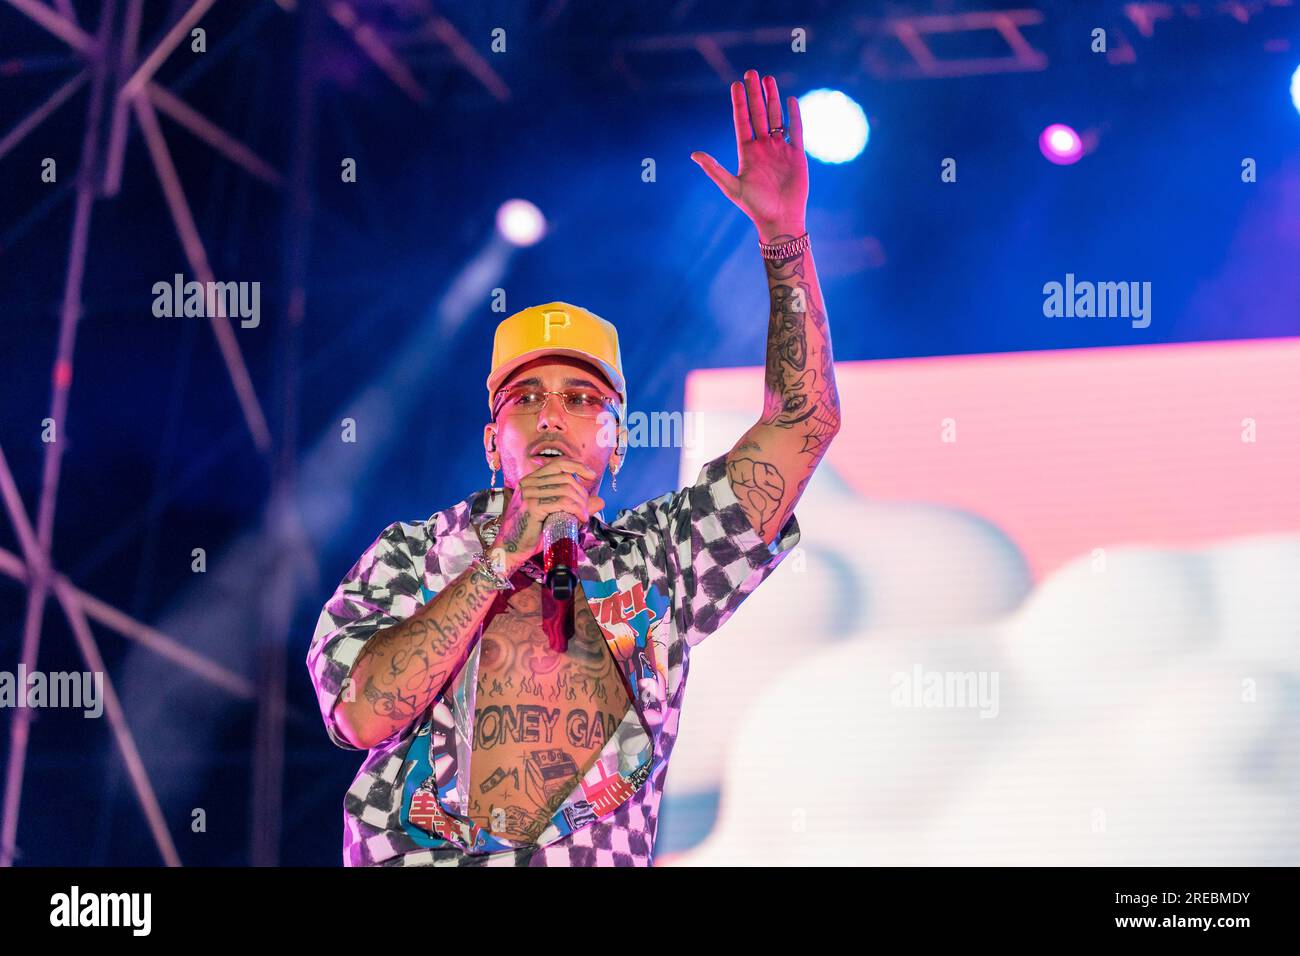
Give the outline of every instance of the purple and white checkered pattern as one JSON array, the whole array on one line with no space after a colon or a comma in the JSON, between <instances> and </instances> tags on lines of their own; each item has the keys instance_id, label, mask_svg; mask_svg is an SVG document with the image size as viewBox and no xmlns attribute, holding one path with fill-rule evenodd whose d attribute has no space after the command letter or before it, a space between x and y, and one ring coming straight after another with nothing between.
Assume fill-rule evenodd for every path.
<instances>
[{"instance_id":1,"label":"purple and white checkered pattern","mask_svg":"<svg viewBox=\"0 0 1300 956\"><path fill-rule=\"evenodd\" d=\"M603 817L544 846L476 855L451 847L423 848L405 830L400 818L409 747L418 730L431 719L432 704L418 720L370 750L344 799L344 864L394 866L651 866L659 805L678 728L691 649L719 628L800 540L800 529L792 514L770 548L752 528L727 478L725 455L704 464L696 483L621 512L610 525L593 516L583 535L583 548L598 577L624 592L638 583L668 597L670 619L659 628L667 641L667 686L643 706L661 711L663 720L654 724L654 762L650 775L633 796ZM436 594L482 550L471 520L501 506L501 497L485 489L420 523L396 522L387 527L347 574L322 610L306 659L329 737L339 747L357 751L341 734L332 712L349 687L348 679L362 646L374 633L408 618L422 605L422 593Z\"/></svg>"}]
</instances>

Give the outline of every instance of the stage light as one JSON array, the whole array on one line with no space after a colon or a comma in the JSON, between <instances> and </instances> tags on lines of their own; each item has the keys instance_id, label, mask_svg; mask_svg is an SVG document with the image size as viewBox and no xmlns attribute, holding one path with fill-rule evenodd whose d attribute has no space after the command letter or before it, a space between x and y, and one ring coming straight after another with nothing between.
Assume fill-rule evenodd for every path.
<instances>
[{"instance_id":1,"label":"stage light","mask_svg":"<svg viewBox=\"0 0 1300 956\"><path fill-rule=\"evenodd\" d=\"M862 153L870 136L869 123L861 107L852 99L840 91L828 89L815 89L798 98L800 113L803 122L805 151L812 157L822 162L836 164L850 161Z\"/></svg>"},{"instance_id":2,"label":"stage light","mask_svg":"<svg viewBox=\"0 0 1300 956\"><path fill-rule=\"evenodd\" d=\"M1298 112L1300 112L1300 67L1299 65L1291 76L1290 87L1290 94L1292 102Z\"/></svg>"},{"instance_id":3,"label":"stage light","mask_svg":"<svg viewBox=\"0 0 1300 956\"><path fill-rule=\"evenodd\" d=\"M1039 146L1042 153L1049 161L1061 165L1073 164L1081 158L1084 152L1081 138L1075 130L1065 124L1051 124L1042 131L1039 138Z\"/></svg>"},{"instance_id":4,"label":"stage light","mask_svg":"<svg viewBox=\"0 0 1300 956\"><path fill-rule=\"evenodd\" d=\"M545 218L539 209L531 202L521 199L512 199L505 202L499 207L496 217L497 228L502 237L515 246L530 246L540 240L545 232L546 224Z\"/></svg>"}]
</instances>

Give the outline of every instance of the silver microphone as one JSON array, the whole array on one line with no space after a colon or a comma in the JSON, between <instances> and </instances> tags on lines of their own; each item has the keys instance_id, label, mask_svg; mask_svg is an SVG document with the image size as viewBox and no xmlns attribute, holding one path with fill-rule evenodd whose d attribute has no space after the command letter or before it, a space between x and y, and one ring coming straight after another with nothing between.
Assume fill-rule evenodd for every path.
<instances>
[{"instance_id":1,"label":"silver microphone","mask_svg":"<svg viewBox=\"0 0 1300 956\"><path fill-rule=\"evenodd\" d=\"M543 556L544 582L555 598L562 601L572 597L577 578L579 520L571 513L560 511L548 515L543 524L541 532Z\"/></svg>"}]
</instances>

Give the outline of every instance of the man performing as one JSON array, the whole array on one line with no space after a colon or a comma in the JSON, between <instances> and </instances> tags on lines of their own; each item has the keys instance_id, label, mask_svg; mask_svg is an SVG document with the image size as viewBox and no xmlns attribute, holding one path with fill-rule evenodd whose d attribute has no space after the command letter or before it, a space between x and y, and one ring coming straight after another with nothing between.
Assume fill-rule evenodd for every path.
<instances>
[{"instance_id":1,"label":"man performing","mask_svg":"<svg viewBox=\"0 0 1300 956\"><path fill-rule=\"evenodd\" d=\"M422 522L394 522L365 552L323 609L306 659L328 732L337 746L370 751L344 799L344 865L558 866L652 864L659 803L676 734L692 648L722 625L800 539L794 507L841 424L827 320L804 224L808 179L797 100L789 98L789 142L775 79L752 71L730 88L740 164L736 177L700 151L693 158L757 227L771 301L762 416L727 453L705 464L695 483L603 520L600 488L607 469L613 482L626 457L627 393L614 326L585 310L560 301L530 308L506 318L497 328L487 387L491 417L482 434L492 484ZM572 596L543 584L543 523L558 511L578 518Z\"/></svg>"}]
</instances>

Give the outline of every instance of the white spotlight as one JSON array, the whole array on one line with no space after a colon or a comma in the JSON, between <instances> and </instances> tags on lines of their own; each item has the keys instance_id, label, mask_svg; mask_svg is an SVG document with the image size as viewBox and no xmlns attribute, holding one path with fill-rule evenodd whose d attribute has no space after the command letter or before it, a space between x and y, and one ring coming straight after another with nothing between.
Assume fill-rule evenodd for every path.
<instances>
[{"instance_id":1,"label":"white spotlight","mask_svg":"<svg viewBox=\"0 0 1300 956\"><path fill-rule=\"evenodd\" d=\"M861 107L847 95L837 90L823 88L810 91L799 98L800 113L803 121L805 151L814 158L826 163L842 163L854 159L864 150L870 134L869 123Z\"/></svg>"},{"instance_id":2,"label":"white spotlight","mask_svg":"<svg viewBox=\"0 0 1300 956\"><path fill-rule=\"evenodd\" d=\"M540 240L545 233L546 221L540 210L531 202L521 199L512 199L505 202L499 207L496 217L496 226L502 237L515 246L530 246Z\"/></svg>"}]
</instances>

